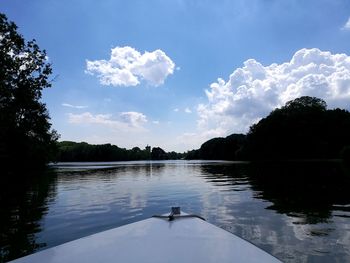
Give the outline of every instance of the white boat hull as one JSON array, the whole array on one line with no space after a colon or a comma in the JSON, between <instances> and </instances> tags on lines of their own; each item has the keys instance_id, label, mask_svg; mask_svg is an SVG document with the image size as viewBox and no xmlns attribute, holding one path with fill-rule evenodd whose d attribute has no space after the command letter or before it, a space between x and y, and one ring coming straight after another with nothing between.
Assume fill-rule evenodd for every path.
<instances>
[{"instance_id":1,"label":"white boat hull","mask_svg":"<svg viewBox=\"0 0 350 263\"><path fill-rule=\"evenodd\" d=\"M150 262L154 263L161 262L199 262L203 263L210 262L245 262L249 263L258 262L280 262L279 260L248 242L224 230L197 218L180 218L173 221L157 218L151 218L145 220L102 232L73 241L12 261L12 263L35 263L39 262L52 263L73 263L82 262L87 263L106 262L122 262L131 263Z\"/></svg>"}]
</instances>

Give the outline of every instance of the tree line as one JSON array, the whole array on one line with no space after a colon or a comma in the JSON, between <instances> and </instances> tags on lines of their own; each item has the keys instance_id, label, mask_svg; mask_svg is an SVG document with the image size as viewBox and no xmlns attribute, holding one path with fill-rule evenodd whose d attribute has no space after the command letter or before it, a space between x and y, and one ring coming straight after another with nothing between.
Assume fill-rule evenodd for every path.
<instances>
[{"instance_id":1,"label":"tree line","mask_svg":"<svg viewBox=\"0 0 350 263\"><path fill-rule=\"evenodd\" d=\"M314 97L304 96L288 102L283 106L272 111L269 115L250 127L249 131L246 135L240 134L233 134L225 138L214 138L204 143L199 149L188 152L186 159L213 159L236 160L277 160L318 159L337 159L341 158L349 162L350 160L350 112L343 109L327 109L327 105L325 101Z\"/></svg>"},{"instance_id":2,"label":"tree line","mask_svg":"<svg viewBox=\"0 0 350 263\"><path fill-rule=\"evenodd\" d=\"M343 159L349 162L350 158L350 112L343 109L327 109L326 101L314 97L304 96L288 102L283 106L274 110L267 116L251 126L248 134L233 134L224 138L214 138L202 144L199 149L181 153L172 152L168 153L158 147L151 149L146 147L143 151L138 147L128 150L110 144L98 145L90 145L86 143L62 142L58 143L59 153L58 161L107 161L130 160L145 160L149 159L156 160L179 159L232 160L289 160L312 159Z\"/></svg>"},{"instance_id":3,"label":"tree line","mask_svg":"<svg viewBox=\"0 0 350 263\"><path fill-rule=\"evenodd\" d=\"M178 153L174 152L165 152L162 148L158 147L153 147L147 146L143 149L136 147L129 149L121 148L115 145L108 144L94 145L83 142L78 143L70 141L63 141L57 143L58 149L57 155L55 160L61 162L88 161L123 161L146 160L159 160L180 159L184 157L183 154Z\"/></svg>"}]
</instances>

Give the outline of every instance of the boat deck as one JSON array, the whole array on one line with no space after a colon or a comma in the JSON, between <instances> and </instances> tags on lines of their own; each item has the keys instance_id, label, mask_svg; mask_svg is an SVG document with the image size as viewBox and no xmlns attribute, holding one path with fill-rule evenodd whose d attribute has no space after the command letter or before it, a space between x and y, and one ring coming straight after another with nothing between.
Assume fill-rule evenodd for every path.
<instances>
[{"instance_id":1,"label":"boat deck","mask_svg":"<svg viewBox=\"0 0 350 263\"><path fill-rule=\"evenodd\" d=\"M279 260L248 242L224 230L197 218L181 218L171 221L165 219L155 218L151 218L99 233L76 240L12 261L12 263L32 263L36 262L57 263L73 263L82 262L87 263L106 262L150 262L154 263L161 262L199 262L203 263L210 262L245 262L249 263L258 262L280 262Z\"/></svg>"}]
</instances>

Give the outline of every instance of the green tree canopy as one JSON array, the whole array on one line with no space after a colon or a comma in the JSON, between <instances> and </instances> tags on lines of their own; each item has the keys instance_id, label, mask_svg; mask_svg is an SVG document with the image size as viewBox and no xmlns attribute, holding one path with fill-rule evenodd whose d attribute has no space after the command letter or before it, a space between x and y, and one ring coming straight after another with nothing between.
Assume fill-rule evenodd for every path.
<instances>
[{"instance_id":1,"label":"green tree canopy","mask_svg":"<svg viewBox=\"0 0 350 263\"><path fill-rule=\"evenodd\" d=\"M54 152L58 135L51 127L49 115L45 104L41 102L42 90L51 86L49 78L52 70L45 51L40 50L35 40L27 42L24 39L17 31L17 27L13 22L9 22L4 14L0 14L0 125L0 162L3 164L1 168L9 168L14 167L14 163L20 162L22 167L37 167L42 166L50 160Z\"/></svg>"},{"instance_id":2,"label":"green tree canopy","mask_svg":"<svg viewBox=\"0 0 350 263\"><path fill-rule=\"evenodd\" d=\"M273 111L267 116L251 127L247 137L247 141L243 151L248 159L275 159L332 158L339 158L341 150L346 146L350 144L350 114L348 111L339 109L327 110L326 102L318 98L304 96L288 102L282 107Z\"/></svg>"}]
</instances>

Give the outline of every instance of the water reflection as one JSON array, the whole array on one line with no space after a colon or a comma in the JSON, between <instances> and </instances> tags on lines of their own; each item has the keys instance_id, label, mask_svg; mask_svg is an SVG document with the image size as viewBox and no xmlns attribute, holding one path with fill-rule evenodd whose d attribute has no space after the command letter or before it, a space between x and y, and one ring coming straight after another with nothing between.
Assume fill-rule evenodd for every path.
<instances>
[{"instance_id":1,"label":"water reflection","mask_svg":"<svg viewBox=\"0 0 350 263\"><path fill-rule=\"evenodd\" d=\"M49 200L55 198L55 176L49 172L44 174L35 175L35 179L30 179L30 175L22 176L23 175L13 176L21 179L6 181L2 181L0 189L0 262L4 262L12 259L32 253L38 249L45 246L45 242L38 242L36 234L43 231L40 221L47 212L48 208L47 204Z\"/></svg>"},{"instance_id":2,"label":"water reflection","mask_svg":"<svg viewBox=\"0 0 350 263\"><path fill-rule=\"evenodd\" d=\"M350 261L350 210L349 173L338 163L289 163L251 164L247 163L166 161L167 162L151 162L94 164L88 165L78 164L79 169L75 169L73 164L67 165L53 176L48 176L24 185L20 188L16 186L12 189L4 187L1 202L1 224L0 228L1 240L1 260L18 257L46 247L50 247L91 234L147 218L154 214L166 213L171 206L177 205L186 211L202 215L210 222L246 239L287 262L338 262Z\"/></svg>"},{"instance_id":3,"label":"water reflection","mask_svg":"<svg viewBox=\"0 0 350 263\"><path fill-rule=\"evenodd\" d=\"M303 218L299 223L312 224L323 223L327 223L332 216L335 209L339 212L341 211L345 212L343 216L347 217L349 210L347 206L350 202L349 185L350 187L350 174L344 168L341 163L333 162L292 162L294 163L263 164L250 166L251 170L250 182L255 193L255 197L271 201L274 204L267 208L290 216Z\"/></svg>"},{"instance_id":4,"label":"water reflection","mask_svg":"<svg viewBox=\"0 0 350 263\"><path fill-rule=\"evenodd\" d=\"M220 191L243 191L252 190L254 198L272 202L266 209L270 209L286 215L303 217L306 224L312 224L326 222L333 216L333 211L337 211L336 216L348 218L350 209L350 194L349 190L350 184L350 172L344 168L341 163L333 162L287 162L283 163L263 163L257 164L237 163L229 165L202 165L200 176L213 185Z\"/></svg>"},{"instance_id":5,"label":"water reflection","mask_svg":"<svg viewBox=\"0 0 350 263\"><path fill-rule=\"evenodd\" d=\"M236 164L231 167L223 167L203 166L201 176L209 183L215 186L221 193L220 201L213 206L213 202L206 202L208 210L216 214L208 218L223 228L236 234L254 243L287 262L350 262L349 246L350 242L350 194L348 190L350 185L350 173L338 162L290 162L290 163ZM237 198L233 198L238 192L243 190Z\"/></svg>"}]
</instances>

